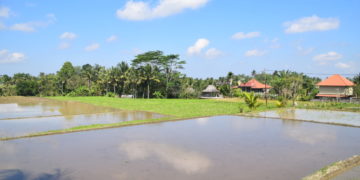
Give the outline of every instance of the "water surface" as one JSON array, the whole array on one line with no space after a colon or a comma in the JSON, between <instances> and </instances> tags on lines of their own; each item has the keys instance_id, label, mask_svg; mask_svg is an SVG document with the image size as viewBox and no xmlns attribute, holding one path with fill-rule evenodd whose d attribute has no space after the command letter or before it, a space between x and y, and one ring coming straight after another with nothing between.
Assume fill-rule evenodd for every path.
<instances>
[{"instance_id":1,"label":"water surface","mask_svg":"<svg viewBox=\"0 0 360 180\"><path fill-rule=\"evenodd\" d=\"M5 137L26 135L32 133L70 128L82 125L101 124L105 124L136 120L150 119L163 117L162 115L148 112L132 111L126 111L110 108L101 107L83 103L76 102L60 101L52 100L43 98L29 97L0 97L0 137Z\"/></svg>"},{"instance_id":2,"label":"water surface","mask_svg":"<svg viewBox=\"0 0 360 180\"><path fill-rule=\"evenodd\" d=\"M0 177L11 177L15 176L28 178L55 177L59 179L130 179L134 180L151 179L157 180L204 179L246 179L260 179L277 180L300 179L329 164L352 156L360 153L360 132L359 128L321 124L297 121L233 116L219 116L207 118L117 128L31 138L0 142Z\"/></svg>"},{"instance_id":3,"label":"water surface","mask_svg":"<svg viewBox=\"0 0 360 180\"><path fill-rule=\"evenodd\" d=\"M261 112L257 114L263 117L293 119L309 121L312 121L324 123L333 123L360 127L360 113L356 112L333 111L327 110L322 110L300 109L278 109L280 110L276 110Z\"/></svg>"}]
</instances>

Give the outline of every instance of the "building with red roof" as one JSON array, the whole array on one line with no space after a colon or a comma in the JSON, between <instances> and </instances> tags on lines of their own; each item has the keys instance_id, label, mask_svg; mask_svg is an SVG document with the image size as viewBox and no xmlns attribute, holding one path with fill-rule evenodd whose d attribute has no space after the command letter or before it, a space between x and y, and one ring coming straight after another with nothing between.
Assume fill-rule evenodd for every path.
<instances>
[{"instance_id":1,"label":"building with red roof","mask_svg":"<svg viewBox=\"0 0 360 180\"><path fill-rule=\"evenodd\" d=\"M316 96L322 98L320 97L331 98L347 98L353 96L353 87L355 84L346 78L338 74L335 74L320 82L316 85L319 87L319 92Z\"/></svg>"},{"instance_id":2,"label":"building with red roof","mask_svg":"<svg viewBox=\"0 0 360 180\"><path fill-rule=\"evenodd\" d=\"M243 90L241 91L251 92L251 91L259 93L264 93L264 92L269 90L271 87L272 89L272 87L266 84L266 85L257 81L256 79L253 79L249 80L249 81L245 83L241 83L237 88L241 88Z\"/></svg>"}]
</instances>

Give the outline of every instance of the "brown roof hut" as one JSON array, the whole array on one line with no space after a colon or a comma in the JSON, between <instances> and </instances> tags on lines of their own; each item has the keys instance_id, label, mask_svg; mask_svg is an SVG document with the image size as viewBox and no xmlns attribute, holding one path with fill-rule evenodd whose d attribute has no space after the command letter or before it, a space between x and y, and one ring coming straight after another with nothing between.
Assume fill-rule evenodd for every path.
<instances>
[{"instance_id":1,"label":"brown roof hut","mask_svg":"<svg viewBox=\"0 0 360 180\"><path fill-rule=\"evenodd\" d=\"M222 96L219 90L217 90L217 88L213 85L209 85L206 87L207 88L203 90L201 94L201 98L207 99L216 98L223 98L223 94Z\"/></svg>"}]
</instances>

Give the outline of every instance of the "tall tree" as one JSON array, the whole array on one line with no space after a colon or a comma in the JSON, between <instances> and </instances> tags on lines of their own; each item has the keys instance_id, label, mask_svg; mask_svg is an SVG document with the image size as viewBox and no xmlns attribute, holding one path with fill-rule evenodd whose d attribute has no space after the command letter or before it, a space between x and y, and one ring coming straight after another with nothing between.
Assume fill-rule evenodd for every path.
<instances>
[{"instance_id":1,"label":"tall tree","mask_svg":"<svg viewBox=\"0 0 360 180\"><path fill-rule=\"evenodd\" d=\"M66 92L66 86L69 79L74 75L75 71L75 70L71 62L68 61L64 63L60 70L57 74L61 83L61 90L62 94L65 94Z\"/></svg>"},{"instance_id":2,"label":"tall tree","mask_svg":"<svg viewBox=\"0 0 360 180\"><path fill-rule=\"evenodd\" d=\"M149 64L141 67L140 66L139 72L140 70L140 78L141 78L143 82L145 82L147 89L147 97L149 100L150 96L150 84L153 82L160 82L160 80L158 78L159 69L155 66L154 67Z\"/></svg>"},{"instance_id":3,"label":"tall tree","mask_svg":"<svg viewBox=\"0 0 360 180\"><path fill-rule=\"evenodd\" d=\"M122 93L123 95L124 89L126 78L126 73L129 69L129 65L124 61L121 62L117 64L117 68L119 69L119 94L121 97Z\"/></svg>"},{"instance_id":4,"label":"tall tree","mask_svg":"<svg viewBox=\"0 0 360 180\"><path fill-rule=\"evenodd\" d=\"M82 66L81 73L87 80L88 82L88 87L90 90L91 86L91 83L94 77L95 76L93 67L89 64L86 64Z\"/></svg>"},{"instance_id":5,"label":"tall tree","mask_svg":"<svg viewBox=\"0 0 360 180\"><path fill-rule=\"evenodd\" d=\"M165 97L169 98L168 97L169 91L169 83L173 80L174 76L177 72L177 70L185 68L182 66L187 63L183 60L180 60L179 55L171 54L170 55L162 56L159 63L163 69L163 70L165 74Z\"/></svg>"}]
</instances>

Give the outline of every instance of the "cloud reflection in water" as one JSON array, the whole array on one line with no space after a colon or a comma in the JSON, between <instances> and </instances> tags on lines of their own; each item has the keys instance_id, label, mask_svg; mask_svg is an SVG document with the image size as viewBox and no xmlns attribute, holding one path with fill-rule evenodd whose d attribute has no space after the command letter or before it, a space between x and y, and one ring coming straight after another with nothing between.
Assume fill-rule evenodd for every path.
<instances>
[{"instance_id":1,"label":"cloud reflection in water","mask_svg":"<svg viewBox=\"0 0 360 180\"><path fill-rule=\"evenodd\" d=\"M211 165L211 160L207 157L199 153L190 151L171 145L160 143L145 141L134 141L130 142L124 143L119 146L120 150L126 153L130 160L142 160L152 156L159 158L162 161L170 165L177 170L184 173L189 174L194 174L199 173L206 172Z\"/></svg>"}]
</instances>

